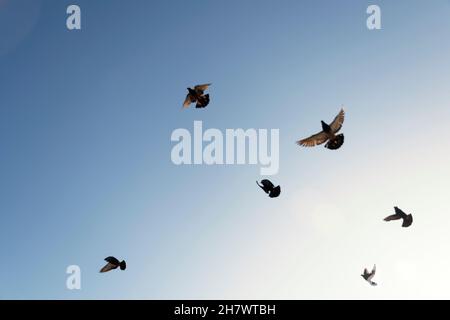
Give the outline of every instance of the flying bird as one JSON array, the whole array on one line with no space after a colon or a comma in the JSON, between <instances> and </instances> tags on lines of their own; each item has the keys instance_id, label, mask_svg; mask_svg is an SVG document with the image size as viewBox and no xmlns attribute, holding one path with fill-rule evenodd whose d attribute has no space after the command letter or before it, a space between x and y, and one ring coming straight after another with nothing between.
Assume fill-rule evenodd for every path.
<instances>
[{"instance_id":1,"label":"flying bird","mask_svg":"<svg viewBox=\"0 0 450 320\"><path fill-rule=\"evenodd\" d=\"M279 196L281 192L281 190L280 186L275 187L273 183L269 180L265 179L261 181L261 184L258 183L258 181L256 181L257 185L268 194L269 194L269 197L274 198Z\"/></svg>"},{"instance_id":2,"label":"flying bird","mask_svg":"<svg viewBox=\"0 0 450 320\"><path fill-rule=\"evenodd\" d=\"M126 268L126 264L125 260L124 260L120 262L119 261L117 258L110 256L104 259L107 263L100 271L100 273L102 273L110 271L114 269L120 268L120 270L125 270Z\"/></svg>"},{"instance_id":3,"label":"flying bird","mask_svg":"<svg viewBox=\"0 0 450 320\"><path fill-rule=\"evenodd\" d=\"M204 94L204 91L208 89L211 84L211 83L207 84L197 85L192 89L193 88L187 88L188 92L188 93L185 100L183 104L183 108L188 108L191 104L192 103L196 103L196 108L204 108L208 105L210 101L209 94Z\"/></svg>"},{"instance_id":4,"label":"flying bird","mask_svg":"<svg viewBox=\"0 0 450 320\"><path fill-rule=\"evenodd\" d=\"M336 135L342 127L344 121L345 115L343 107L335 118L329 125L323 121L321 121L322 127L322 131L309 137L305 139L300 140L296 142L299 146L309 147L313 147L327 142L325 147L331 150L335 150L340 148L344 142L344 134L340 134Z\"/></svg>"},{"instance_id":5,"label":"flying bird","mask_svg":"<svg viewBox=\"0 0 450 320\"><path fill-rule=\"evenodd\" d=\"M389 221L403 219L402 227L408 227L412 224L413 220L412 214L407 214L397 207L394 207L395 211L395 215L391 215L385 218L384 221Z\"/></svg>"},{"instance_id":6,"label":"flying bird","mask_svg":"<svg viewBox=\"0 0 450 320\"><path fill-rule=\"evenodd\" d=\"M366 267L364 270L364 272L361 276L368 282L373 286L375 286L378 284L374 282L373 283L372 279L374 276L376 272L376 266L375 264L371 272L369 273Z\"/></svg>"}]
</instances>

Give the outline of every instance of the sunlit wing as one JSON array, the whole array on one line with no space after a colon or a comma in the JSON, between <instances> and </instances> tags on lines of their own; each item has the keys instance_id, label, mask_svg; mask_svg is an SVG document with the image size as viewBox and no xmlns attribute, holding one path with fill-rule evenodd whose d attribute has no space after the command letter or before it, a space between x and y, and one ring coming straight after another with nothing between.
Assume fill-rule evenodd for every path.
<instances>
[{"instance_id":1,"label":"sunlit wing","mask_svg":"<svg viewBox=\"0 0 450 320\"><path fill-rule=\"evenodd\" d=\"M330 127L333 133L337 133L342 127L345 117L345 113L344 109L341 109L339 113L330 125Z\"/></svg>"},{"instance_id":2,"label":"sunlit wing","mask_svg":"<svg viewBox=\"0 0 450 320\"><path fill-rule=\"evenodd\" d=\"M111 270L116 268L118 266L116 265L111 263L107 263L100 271L102 273L107 272Z\"/></svg>"},{"instance_id":3,"label":"sunlit wing","mask_svg":"<svg viewBox=\"0 0 450 320\"><path fill-rule=\"evenodd\" d=\"M196 102L191 100L193 100L190 94L189 93L186 97L186 98L183 104L183 108L185 108L189 107L192 102Z\"/></svg>"},{"instance_id":4,"label":"sunlit wing","mask_svg":"<svg viewBox=\"0 0 450 320\"><path fill-rule=\"evenodd\" d=\"M201 95L205 90L209 89L208 88L211 84L210 82L209 84L205 84L197 85L194 87L194 90L200 93Z\"/></svg>"},{"instance_id":5,"label":"sunlit wing","mask_svg":"<svg viewBox=\"0 0 450 320\"><path fill-rule=\"evenodd\" d=\"M309 137L305 139L300 140L296 142L299 146L309 147L313 147L324 143L328 140L328 137L326 133L322 131L322 132L316 134Z\"/></svg>"}]
</instances>

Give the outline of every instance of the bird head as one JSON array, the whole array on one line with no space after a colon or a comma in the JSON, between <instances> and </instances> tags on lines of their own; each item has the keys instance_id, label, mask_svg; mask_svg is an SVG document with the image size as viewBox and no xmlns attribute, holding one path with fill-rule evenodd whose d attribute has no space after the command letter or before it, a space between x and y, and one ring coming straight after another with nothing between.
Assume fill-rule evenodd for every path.
<instances>
[{"instance_id":1,"label":"bird head","mask_svg":"<svg viewBox=\"0 0 450 320\"><path fill-rule=\"evenodd\" d=\"M322 128L324 132L328 132L327 133L331 131L331 129L329 125L323 121L321 121Z\"/></svg>"}]
</instances>

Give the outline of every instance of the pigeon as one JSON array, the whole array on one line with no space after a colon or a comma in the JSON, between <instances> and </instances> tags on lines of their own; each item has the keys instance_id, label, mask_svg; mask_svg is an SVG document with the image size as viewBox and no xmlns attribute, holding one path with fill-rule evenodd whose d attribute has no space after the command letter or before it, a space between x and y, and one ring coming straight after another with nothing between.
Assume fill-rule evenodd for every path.
<instances>
[{"instance_id":1,"label":"pigeon","mask_svg":"<svg viewBox=\"0 0 450 320\"><path fill-rule=\"evenodd\" d=\"M281 192L281 190L280 186L275 187L273 183L270 181L266 179L265 179L261 181L261 184L258 183L258 181L256 181L257 185L262 189L268 194L270 198L275 198L279 196Z\"/></svg>"},{"instance_id":2,"label":"pigeon","mask_svg":"<svg viewBox=\"0 0 450 320\"><path fill-rule=\"evenodd\" d=\"M188 92L188 93L185 100L183 104L183 108L188 108L191 104L192 103L196 103L196 108L204 108L208 105L210 101L209 94L204 94L204 91L207 90L211 83L208 84L197 85L193 88L195 89L189 88L187 88Z\"/></svg>"},{"instance_id":3,"label":"pigeon","mask_svg":"<svg viewBox=\"0 0 450 320\"><path fill-rule=\"evenodd\" d=\"M374 282L373 283L372 279L374 276L376 272L376 266L375 264L371 272L369 273L367 269L365 267L364 272L361 276L368 282L373 286L375 286L378 284Z\"/></svg>"},{"instance_id":4,"label":"pigeon","mask_svg":"<svg viewBox=\"0 0 450 320\"><path fill-rule=\"evenodd\" d=\"M402 227L407 228L405 227L409 227L412 224L413 220L412 214L407 214L397 207L394 207L395 211L395 215L391 215L385 218L384 221L389 221L403 219Z\"/></svg>"},{"instance_id":5,"label":"pigeon","mask_svg":"<svg viewBox=\"0 0 450 320\"><path fill-rule=\"evenodd\" d=\"M108 262L100 271L100 273L102 273L110 271L119 267L120 267L120 270L125 270L126 268L126 263L124 260L120 262L119 261L117 258L110 256L104 259L104 260Z\"/></svg>"},{"instance_id":6,"label":"pigeon","mask_svg":"<svg viewBox=\"0 0 450 320\"><path fill-rule=\"evenodd\" d=\"M344 121L345 113L343 107L335 118L329 125L323 121L321 121L322 127L322 131L309 137L305 139L300 140L296 142L299 146L309 147L313 147L327 142L325 147L331 150L337 150L343 145L344 141L344 135L342 134L336 135L342 127Z\"/></svg>"}]
</instances>

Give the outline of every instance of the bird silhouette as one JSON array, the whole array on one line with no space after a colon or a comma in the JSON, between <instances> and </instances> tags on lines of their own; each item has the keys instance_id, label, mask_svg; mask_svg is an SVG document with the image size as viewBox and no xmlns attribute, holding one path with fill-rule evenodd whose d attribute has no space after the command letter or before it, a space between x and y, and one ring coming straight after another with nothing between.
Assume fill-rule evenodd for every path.
<instances>
[{"instance_id":1,"label":"bird silhouette","mask_svg":"<svg viewBox=\"0 0 450 320\"><path fill-rule=\"evenodd\" d=\"M110 271L114 269L120 268L120 270L125 270L126 268L126 264L125 260L124 260L120 262L119 261L117 258L110 256L104 259L107 263L100 271L100 273L102 273Z\"/></svg>"},{"instance_id":2,"label":"bird silhouette","mask_svg":"<svg viewBox=\"0 0 450 320\"><path fill-rule=\"evenodd\" d=\"M365 279L365 280L373 286L375 286L378 284L374 282L373 283L372 279L374 276L376 272L376 266L375 264L371 272L369 273L367 269L365 267L364 272L364 273L360 275Z\"/></svg>"},{"instance_id":3,"label":"bird silhouette","mask_svg":"<svg viewBox=\"0 0 450 320\"><path fill-rule=\"evenodd\" d=\"M187 88L188 92L188 93L185 100L183 104L183 108L188 108L191 104L192 103L196 103L196 108L204 108L208 105L210 101L209 94L204 94L204 91L208 89L208 87L212 84L204 84L200 85L196 85L193 89L191 88Z\"/></svg>"},{"instance_id":4,"label":"bird silhouette","mask_svg":"<svg viewBox=\"0 0 450 320\"><path fill-rule=\"evenodd\" d=\"M275 198L279 196L281 192L281 190L280 186L275 187L273 183L269 180L265 179L261 181L261 184L258 183L258 181L256 181L257 185L267 193L271 198Z\"/></svg>"},{"instance_id":5,"label":"bird silhouette","mask_svg":"<svg viewBox=\"0 0 450 320\"><path fill-rule=\"evenodd\" d=\"M412 214L407 214L397 207L394 207L395 211L395 215L391 215L385 218L384 221L389 221L403 219L402 227L407 228L405 227L409 227L412 224L413 220Z\"/></svg>"},{"instance_id":6,"label":"bird silhouette","mask_svg":"<svg viewBox=\"0 0 450 320\"><path fill-rule=\"evenodd\" d=\"M327 142L325 147L331 150L335 150L340 148L344 142L344 134L340 134L336 135L342 127L344 120L345 116L345 112L343 107L333 121L329 125L323 121L321 121L322 127L322 131L309 137L305 139L299 140L296 143L300 146L309 147L313 147Z\"/></svg>"}]
</instances>

